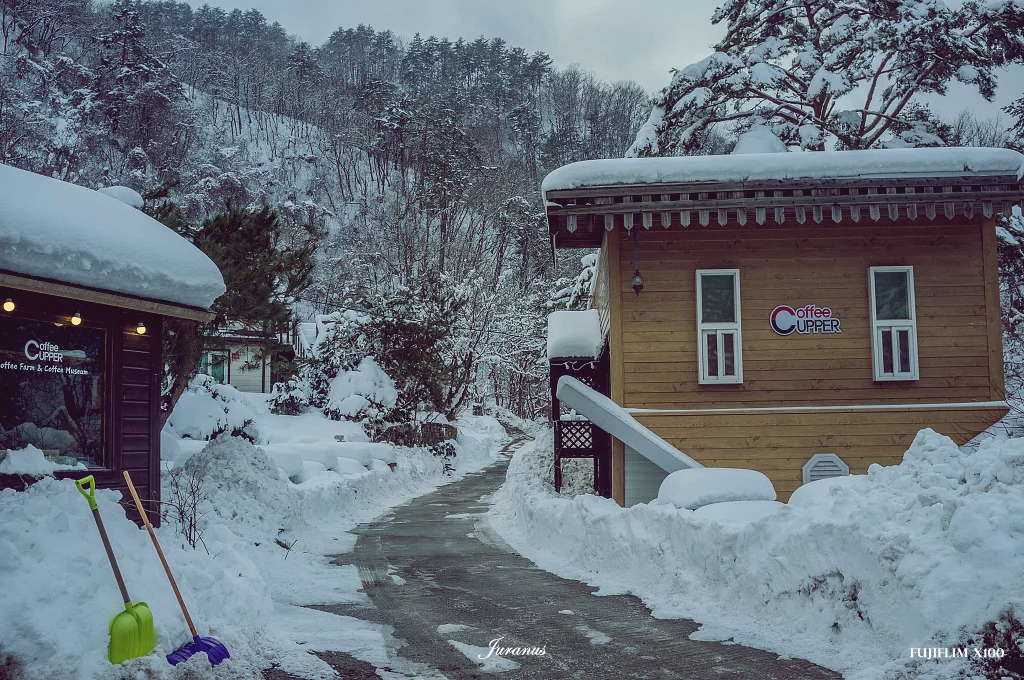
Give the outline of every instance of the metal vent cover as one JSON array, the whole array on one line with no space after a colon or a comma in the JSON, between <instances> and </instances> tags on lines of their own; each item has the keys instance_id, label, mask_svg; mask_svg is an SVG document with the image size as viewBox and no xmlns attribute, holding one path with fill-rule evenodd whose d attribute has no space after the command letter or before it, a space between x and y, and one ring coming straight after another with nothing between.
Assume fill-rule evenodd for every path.
<instances>
[{"instance_id":1,"label":"metal vent cover","mask_svg":"<svg viewBox=\"0 0 1024 680\"><path fill-rule=\"evenodd\" d=\"M824 479L849 475L849 466L833 453L819 453L813 455L803 466L802 470L803 484Z\"/></svg>"}]
</instances>

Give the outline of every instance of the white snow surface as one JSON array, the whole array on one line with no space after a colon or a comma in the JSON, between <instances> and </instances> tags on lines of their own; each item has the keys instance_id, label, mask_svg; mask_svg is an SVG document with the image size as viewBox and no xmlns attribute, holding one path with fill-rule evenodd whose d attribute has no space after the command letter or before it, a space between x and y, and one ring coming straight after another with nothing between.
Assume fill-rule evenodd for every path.
<instances>
[{"instance_id":1,"label":"white snow surface","mask_svg":"<svg viewBox=\"0 0 1024 680\"><path fill-rule=\"evenodd\" d=\"M788 147L765 125L755 125L749 130L740 135L732 152L732 155L770 153L783 153L788 152Z\"/></svg>"},{"instance_id":2,"label":"white snow surface","mask_svg":"<svg viewBox=\"0 0 1024 680\"><path fill-rule=\"evenodd\" d=\"M548 320L547 352L549 359L573 357L599 358L603 342L603 337L600 328L599 312L595 309L580 311L557 311L550 314Z\"/></svg>"},{"instance_id":3,"label":"white snow surface","mask_svg":"<svg viewBox=\"0 0 1024 680\"><path fill-rule=\"evenodd\" d=\"M11 272L183 305L206 309L226 290L220 271L208 257L184 238L140 211L109 195L40 175L0 164L0 268Z\"/></svg>"},{"instance_id":4,"label":"white snow surface","mask_svg":"<svg viewBox=\"0 0 1024 680\"><path fill-rule=\"evenodd\" d=\"M916 148L845 151L805 152L646 158L601 159L576 162L554 170L543 179L543 192L587 187L668 183L751 182L774 180L863 178L878 178L1013 175L1020 179L1023 175L1024 155L1012 150L980 148Z\"/></svg>"},{"instance_id":5,"label":"white snow surface","mask_svg":"<svg viewBox=\"0 0 1024 680\"><path fill-rule=\"evenodd\" d=\"M136 209L140 209L144 207L144 200L140 194L134 190L130 188L122 186L111 186L97 189L98 192L112 197Z\"/></svg>"},{"instance_id":6,"label":"white snow surface","mask_svg":"<svg viewBox=\"0 0 1024 680\"><path fill-rule=\"evenodd\" d=\"M774 514L786 505L773 500L744 500L742 501L731 501L714 503L702 506L694 511L695 516L713 519L722 522L742 524L747 524Z\"/></svg>"},{"instance_id":7,"label":"white snow surface","mask_svg":"<svg viewBox=\"0 0 1024 680\"><path fill-rule=\"evenodd\" d=\"M906 677L947 678L981 677L985 673L970 660L909 658L910 647L948 647L959 644L1010 609L1024 610L1024 439L984 440L975 450L959 449L951 440L928 429L920 431L899 466L873 466L858 479L823 485L828 493L811 492L799 503L778 507L775 512L745 521L723 521L663 504L621 508L611 500L585 494L571 499L557 496L549 484L552 439L549 433L519 450L510 465L506 483L496 494L488 519L496 531L516 550L546 570L599 587L598 594L632 593L643 599L656 617L691 618L704 625L693 638L729 640L812 661L843 673L848 680Z\"/></svg>"},{"instance_id":8,"label":"white snow surface","mask_svg":"<svg viewBox=\"0 0 1024 680\"><path fill-rule=\"evenodd\" d=\"M776 492L771 481L762 472L746 469L722 468L689 468L673 472L664 479L659 490L658 499L661 503L673 505L678 508L693 510L710 504L734 501L776 501Z\"/></svg>"},{"instance_id":9,"label":"white snow surface","mask_svg":"<svg viewBox=\"0 0 1024 680\"><path fill-rule=\"evenodd\" d=\"M53 472L60 470L86 469L85 465L79 463L75 465L65 465L54 462L46 458L43 451L30 444L22 449L14 450L7 449L5 458L0 463L0 474L9 474L26 475L38 477L53 476Z\"/></svg>"}]
</instances>

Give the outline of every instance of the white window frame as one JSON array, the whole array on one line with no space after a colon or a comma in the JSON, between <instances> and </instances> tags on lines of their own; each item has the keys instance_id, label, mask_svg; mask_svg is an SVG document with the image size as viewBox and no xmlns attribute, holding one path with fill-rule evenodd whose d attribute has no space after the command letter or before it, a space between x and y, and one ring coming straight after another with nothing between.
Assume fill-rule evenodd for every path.
<instances>
[{"instance_id":1,"label":"white window frame","mask_svg":"<svg viewBox=\"0 0 1024 680\"><path fill-rule=\"evenodd\" d=\"M743 382L742 371L742 348L740 290L740 269L702 269L696 271L697 332L699 384L739 384ZM706 275L732 275L734 283L735 323L702 323L702 278ZM722 337L723 333L735 333L734 362L735 376L723 376L724 368L724 357ZM718 347L718 376L709 376L706 335L716 334Z\"/></svg>"},{"instance_id":2,"label":"white window frame","mask_svg":"<svg viewBox=\"0 0 1024 680\"><path fill-rule=\"evenodd\" d=\"M873 376L875 381L914 381L919 379L918 345L916 327L916 305L914 289L913 266L878 266L869 268L869 300L873 365ZM880 272L903 272L907 274L908 284L908 309L910 318L906 320L880 320L876 319L877 309L875 290L875 274ZM898 352L898 331L909 330L910 358L911 370L907 372L897 372ZM894 373L888 374L883 372L883 352L882 331L891 330L893 365Z\"/></svg>"}]
</instances>

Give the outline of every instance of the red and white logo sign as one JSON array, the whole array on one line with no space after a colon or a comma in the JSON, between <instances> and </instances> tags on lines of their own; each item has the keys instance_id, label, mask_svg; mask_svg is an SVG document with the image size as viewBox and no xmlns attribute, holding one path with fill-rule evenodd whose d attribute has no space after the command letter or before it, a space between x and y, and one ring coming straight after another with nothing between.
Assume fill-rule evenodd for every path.
<instances>
[{"instance_id":1,"label":"red and white logo sign","mask_svg":"<svg viewBox=\"0 0 1024 680\"><path fill-rule=\"evenodd\" d=\"M812 303L796 309L788 305L779 305L770 314L770 324L773 331L780 335L786 336L795 332L799 334L836 333L841 333L840 319L834 316L832 310L827 307L818 307Z\"/></svg>"}]
</instances>

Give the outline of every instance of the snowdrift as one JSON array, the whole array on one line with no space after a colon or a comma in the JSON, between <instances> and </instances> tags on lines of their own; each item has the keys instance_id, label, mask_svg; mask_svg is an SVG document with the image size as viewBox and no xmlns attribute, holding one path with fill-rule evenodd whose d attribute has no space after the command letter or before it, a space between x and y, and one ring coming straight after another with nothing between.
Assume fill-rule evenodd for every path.
<instances>
[{"instance_id":1,"label":"snowdrift","mask_svg":"<svg viewBox=\"0 0 1024 680\"><path fill-rule=\"evenodd\" d=\"M988 440L974 452L960 450L951 440L930 430L922 430L898 467L872 466L867 475L803 494L799 504L765 507L759 512L744 513L678 510L670 505L640 505L624 510L610 500L588 495L569 499L556 496L544 476L550 475L551 435L518 452L489 517L496 529L513 547L545 569L601 587L600 593L631 593L641 597L658 617L686 617L704 624L695 639L728 639L811 661L843 672L847 678L907 677L953 678L962 670L981 675L995 671L969 667L975 661L910 659L910 647L945 647L976 642L985 624L1024 613L1024 440Z\"/></svg>"}]
</instances>

